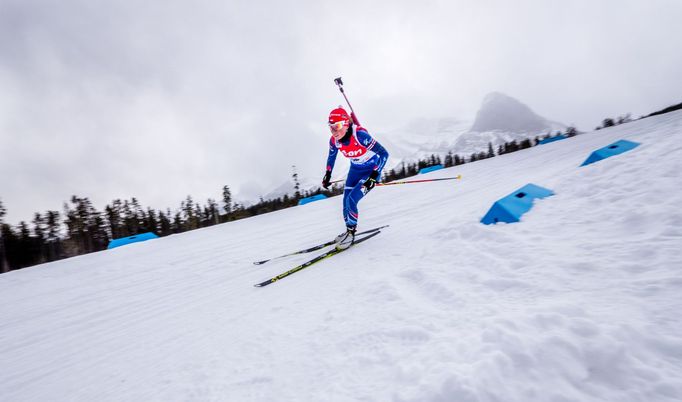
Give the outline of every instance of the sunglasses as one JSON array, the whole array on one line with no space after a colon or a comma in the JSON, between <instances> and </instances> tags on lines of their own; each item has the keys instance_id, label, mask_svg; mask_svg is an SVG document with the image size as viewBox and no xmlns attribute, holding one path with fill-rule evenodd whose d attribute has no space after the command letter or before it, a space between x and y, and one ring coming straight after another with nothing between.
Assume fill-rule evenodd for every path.
<instances>
[{"instance_id":1,"label":"sunglasses","mask_svg":"<svg viewBox=\"0 0 682 402\"><path fill-rule=\"evenodd\" d=\"M329 123L330 130L333 131L338 131L344 128L346 122L342 121L340 121L333 123Z\"/></svg>"}]
</instances>

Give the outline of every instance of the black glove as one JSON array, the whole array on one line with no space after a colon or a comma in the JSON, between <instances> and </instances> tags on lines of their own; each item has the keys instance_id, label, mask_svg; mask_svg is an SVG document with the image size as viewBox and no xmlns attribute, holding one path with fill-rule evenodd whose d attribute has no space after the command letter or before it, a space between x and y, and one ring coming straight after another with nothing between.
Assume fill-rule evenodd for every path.
<instances>
[{"instance_id":1,"label":"black glove","mask_svg":"<svg viewBox=\"0 0 682 402\"><path fill-rule=\"evenodd\" d=\"M322 181L322 186L326 189L328 189L331 183L330 184L331 178L331 171L326 171Z\"/></svg>"},{"instance_id":2,"label":"black glove","mask_svg":"<svg viewBox=\"0 0 682 402\"><path fill-rule=\"evenodd\" d=\"M366 190L366 192L368 192L374 188L377 182L377 179L379 175L379 171L373 170L368 179L365 181L364 186Z\"/></svg>"}]
</instances>

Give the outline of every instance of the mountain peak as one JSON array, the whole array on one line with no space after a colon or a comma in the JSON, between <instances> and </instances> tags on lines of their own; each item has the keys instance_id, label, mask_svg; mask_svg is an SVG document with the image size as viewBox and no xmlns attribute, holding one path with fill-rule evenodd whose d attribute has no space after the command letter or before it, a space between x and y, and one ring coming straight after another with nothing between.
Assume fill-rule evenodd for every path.
<instances>
[{"instance_id":1,"label":"mountain peak","mask_svg":"<svg viewBox=\"0 0 682 402\"><path fill-rule=\"evenodd\" d=\"M478 112L474 123L470 131L476 132L497 131L501 131L519 133L538 133L552 128L551 122L533 112L529 107L516 99L500 92L492 92L485 96L481 108Z\"/></svg>"},{"instance_id":2,"label":"mountain peak","mask_svg":"<svg viewBox=\"0 0 682 402\"><path fill-rule=\"evenodd\" d=\"M519 101L514 98L507 95L501 92L494 91L487 94L484 99L483 103L486 103L496 101L511 101L520 103Z\"/></svg>"}]
</instances>

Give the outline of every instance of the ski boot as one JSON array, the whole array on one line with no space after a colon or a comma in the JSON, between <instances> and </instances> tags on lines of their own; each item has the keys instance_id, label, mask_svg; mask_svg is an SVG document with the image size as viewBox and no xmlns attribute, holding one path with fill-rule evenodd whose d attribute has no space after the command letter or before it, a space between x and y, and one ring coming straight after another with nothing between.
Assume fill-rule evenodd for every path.
<instances>
[{"instance_id":1,"label":"ski boot","mask_svg":"<svg viewBox=\"0 0 682 402\"><path fill-rule=\"evenodd\" d=\"M352 245L354 241L356 229L355 227L347 227L347 231L343 233L336 237L335 242L336 240L336 249L341 250L346 249Z\"/></svg>"}]
</instances>

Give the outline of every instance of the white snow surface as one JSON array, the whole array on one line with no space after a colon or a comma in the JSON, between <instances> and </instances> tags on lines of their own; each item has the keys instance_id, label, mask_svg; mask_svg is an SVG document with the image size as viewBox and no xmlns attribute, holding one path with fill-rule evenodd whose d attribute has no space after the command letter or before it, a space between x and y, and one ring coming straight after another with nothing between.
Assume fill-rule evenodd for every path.
<instances>
[{"instance_id":1,"label":"white snow surface","mask_svg":"<svg viewBox=\"0 0 682 402\"><path fill-rule=\"evenodd\" d=\"M264 288L252 286L312 257L302 254L255 267L251 262L310 246L332 237L342 230L340 197L247 219L0 275L0 401L642 401L681 401L682 393L682 111L654 117L498 157L435 172L421 178L463 175L462 180L378 187L361 202L360 230L390 223L379 236ZM519 223L487 226L478 222L494 201L530 182L554 190L556 195L538 201ZM636 149L584 167L578 167L592 151L621 138L642 143Z\"/></svg>"}]
</instances>

